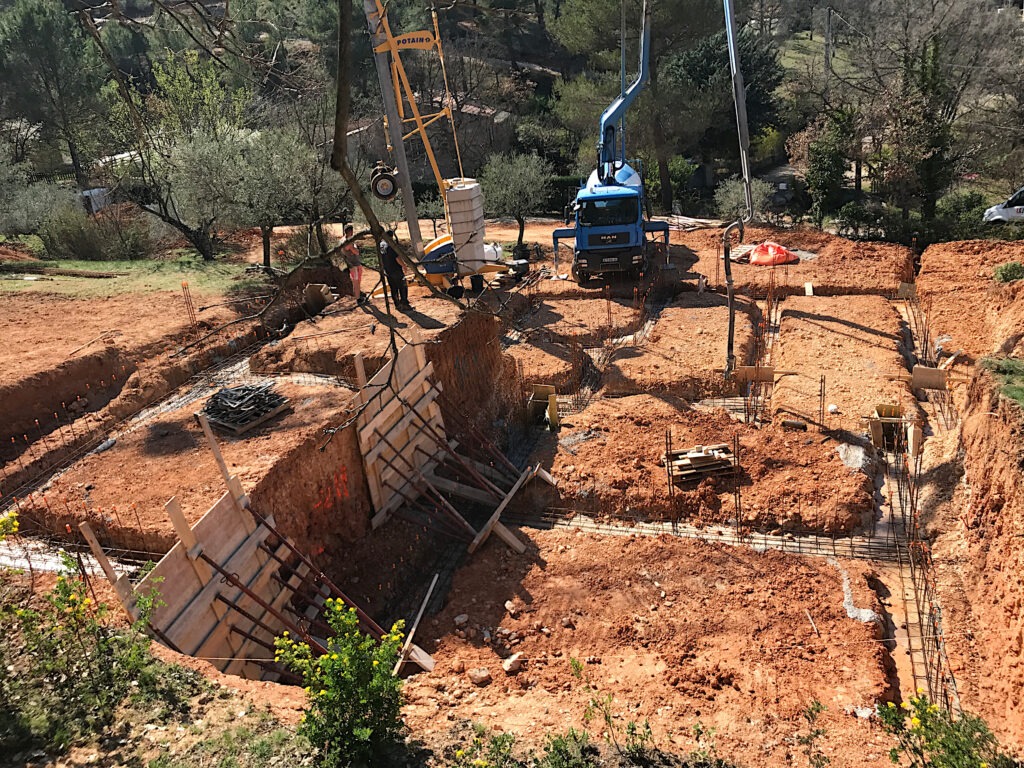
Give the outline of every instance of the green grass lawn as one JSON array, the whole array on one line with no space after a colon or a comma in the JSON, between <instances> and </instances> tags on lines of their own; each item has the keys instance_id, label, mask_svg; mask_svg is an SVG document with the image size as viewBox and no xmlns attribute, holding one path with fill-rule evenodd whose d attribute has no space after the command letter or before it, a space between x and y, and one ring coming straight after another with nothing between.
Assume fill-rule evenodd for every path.
<instances>
[{"instance_id":1,"label":"green grass lawn","mask_svg":"<svg viewBox=\"0 0 1024 768\"><path fill-rule=\"evenodd\" d=\"M43 260L32 262L33 266L94 272L113 272L125 274L112 278L100 278L47 275L38 280L11 279L13 275L0 273L0 290L25 292L30 291L53 293L79 298L103 298L127 293L140 294L162 291L180 291L182 282L187 282L194 296L220 296L230 293L243 293L267 286L267 281L262 275L254 273L246 274L246 264L219 260L204 262L198 256L180 252L160 259L121 261Z\"/></svg>"}]
</instances>

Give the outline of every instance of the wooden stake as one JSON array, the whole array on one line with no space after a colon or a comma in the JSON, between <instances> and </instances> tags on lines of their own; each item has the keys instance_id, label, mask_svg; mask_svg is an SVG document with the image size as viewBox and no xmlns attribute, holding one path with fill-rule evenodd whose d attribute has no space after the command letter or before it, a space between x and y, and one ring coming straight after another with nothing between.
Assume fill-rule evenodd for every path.
<instances>
[{"instance_id":1,"label":"wooden stake","mask_svg":"<svg viewBox=\"0 0 1024 768\"><path fill-rule=\"evenodd\" d=\"M400 668L405 661L413 642L413 638L434 590L440 574L435 573L427 593L423 601L407 636L398 660L393 670L393 675L397 675Z\"/></svg>"}]
</instances>

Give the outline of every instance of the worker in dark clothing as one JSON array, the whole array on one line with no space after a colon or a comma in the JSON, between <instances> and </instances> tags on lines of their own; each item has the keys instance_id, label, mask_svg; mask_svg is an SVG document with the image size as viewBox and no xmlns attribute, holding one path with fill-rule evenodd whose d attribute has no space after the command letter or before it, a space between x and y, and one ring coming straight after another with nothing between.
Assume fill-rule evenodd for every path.
<instances>
[{"instance_id":1,"label":"worker in dark clothing","mask_svg":"<svg viewBox=\"0 0 1024 768\"><path fill-rule=\"evenodd\" d=\"M383 238L380 243L380 261L383 273L389 286L393 300L397 309L404 310L413 309L408 301L408 289L403 268L397 253ZM394 239L395 234L394 230L389 230L387 234Z\"/></svg>"}]
</instances>

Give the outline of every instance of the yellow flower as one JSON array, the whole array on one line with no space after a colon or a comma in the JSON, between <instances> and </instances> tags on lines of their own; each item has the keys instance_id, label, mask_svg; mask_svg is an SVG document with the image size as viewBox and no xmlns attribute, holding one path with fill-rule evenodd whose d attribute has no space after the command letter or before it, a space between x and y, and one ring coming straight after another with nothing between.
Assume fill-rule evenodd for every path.
<instances>
[{"instance_id":1,"label":"yellow flower","mask_svg":"<svg viewBox=\"0 0 1024 768\"><path fill-rule=\"evenodd\" d=\"M375 659L374 661L373 659L373 666L375 667L379 665L379 661Z\"/></svg>"},{"instance_id":2,"label":"yellow flower","mask_svg":"<svg viewBox=\"0 0 1024 768\"><path fill-rule=\"evenodd\" d=\"M457 750L455 754L457 758L462 758L464 755L464 751L460 749L458 750Z\"/></svg>"},{"instance_id":3,"label":"yellow flower","mask_svg":"<svg viewBox=\"0 0 1024 768\"><path fill-rule=\"evenodd\" d=\"M911 723L914 728L919 727L921 722L919 718L915 716L911 718Z\"/></svg>"},{"instance_id":4,"label":"yellow flower","mask_svg":"<svg viewBox=\"0 0 1024 768\"><path fill-rule=\"evenodd\" d=\"M895 708L895 706L894 702L891 701L887 703L888 708Z\"/></svg>"},{"instance_id":5,"label":"yellow flower","mask_svg":"<svg viewBox=\"0 0 1024 768\"><path fill-rule=\"evenodd\" d=\"M306 693L311 693L311 688L307 686L304 690L305 690Z\"/></svg>"},{"instance_id":6,"label":"yellow flower","mask_svg":"<svg viewBox=\"0 0 1024 768\"><path fill-rule=\"evenodd\" d=\"M338 660L339 657L337 653L333 653L331 656L332 660Z\"/></svg>"},{"instance_id":7,"label":"yellow flower","mask_svg":"<svg viewBox=\"0 0 1024 768\"><path fill-rule=\"evenodd\" d=\"M988 768L988 766L987 762L981 762L980 764L980 768Z\"/></svg>"},{"instance_id":8,"label":"yellow flower","mask_svg":"<svg viewBox=\"0 0 1024 768\"><path fill-rule=\"evenodd\" d=\"M938 712L938 706L934 704L933 704L928 707L930 712L934 713Z\"/></svg>"},{"instance_id":9,"label":"yellow flower","mask_svg":"<svg viewBox=\"0 0 1024 768\"><path fill-rule=\"evenodd\" d=\"M918 695L924 695L925 691L922 687L917 687L916 691Z\"/></svg>"},{"instance_id":10,"label":"yellow flower","mask_svg":"<svg viewBox=\"0 0 1024 768\"><path fill-rule=\"evenodd\" d=\"M322 697L327 695L327 691L323 689L321 689L318 695Z\"/></svg>"},{"instance_id":11,"label":"yellow flower","mask_svg":"<svg viewBox=\"0 0 1024 768\"><path fill-rule=\"evenodd\" d=\"M902 702L900 706L901 706L901 708L905 710L909 710L910 708L909 704L906 703L908 702Z\"/></svg>"}]
</instances>

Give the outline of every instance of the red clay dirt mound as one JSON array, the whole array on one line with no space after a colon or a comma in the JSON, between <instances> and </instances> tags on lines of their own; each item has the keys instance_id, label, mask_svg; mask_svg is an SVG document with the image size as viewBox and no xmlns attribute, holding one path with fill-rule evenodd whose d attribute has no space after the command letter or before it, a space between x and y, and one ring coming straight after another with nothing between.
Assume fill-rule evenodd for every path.
<instances>
[{"instance_id":1,"label":"red clay dirt mound","mask_svg":"<svg viewBox=\"0 0 1024 768\"><path fill-rule=\"evenodd\" d=\"M560 433L545 437L530 459L548 465L559 482L559 498L548 505L603 516L646 516L708 524L728 522L736 516L733 496L736 480L727 476L714 479L711 495L706 488L668 497L666 473L661 463L667 428L672 427L674 448L732 442L739 435L743 523L761 528L799 531L848 532L858 527L873 509L873 480L863 473L846 467L837 455L837 443L815 434L786 432L771 426L758 430L732 420L725 412L707 413L692 411L685 402L669 396L642 395L594 401L584 412L564 418Z\"/></svg>"},{"instance_id":2,"label":"red clay dirt mound","mask_svg":"<svg viewBox=\"0 0 1024 768\"><path fill-rule=\"evenodd\" d=\"M933 340L947 334L953 338L943 346L945 350L952 352L962 348L972 360L990 354L1017 354L1024 334L1024 302L1020 299L1024 291L1024 281L1007 284L997 283L992 276L995 266L1011 261L1024 262L1024 242L975 240L937 244L926 249L921 258L921 271L917 281L918 296L924 309Z\"/></svg>"},{"instance_id":3,"label":"red clay dirt mound","mask_svg":"<svg viewBox=\"0 0 1024 768\"><path fill-rule=\"evenodd\" d=\"M539 746L545 733L583 727L587 702L611 692L616 724L649 721L657 742L672 750L692 747L689 734L698 722L714 730L718 752L742 765L781 765L791 758L793 735L805 727L800 713L815 698L827 706L823 721L833 768L888 765L888 739L872 722L849 715L853 707L872 708L885 694L884 653L877 624L850 620L843 608L842 573L828 562L662 537L602 537L569 531L523 531L519 534L529 542L526 555L511 555L500 541L491 540L456 574L446 608L419 630L438 661L435 671L408 680L404 713L414 735L429 740L446 735L452 720L469 719L493 729L515 733L525 744ZM842 562L851 580L855 605L878 610L877 596L868 588L865 564ZM468 670L487 669L493 681L480 687L469 681ZM511 653L520 653L520 671L506 674L500 662ZM588 724L592 736L602 739L600 717ZM804 610L809 610L822 637L817 638ZM580 679L573 675L571 658L582 664ZM458 615L467 614L460 630L454 623Z\"/></svg>"},{"instance_id":4,"label":"red clay dirt mound","mask_svg":"<svg viewBox=\"0 0 1024 768\"><path fill-rule=\"evenodd\" d=\"M225 491L214 457L192 415L204 405L202 400L158 416L121 435L109 450L88 455L23 502L23 527L61 536L69 523L77 536L77 523L87 519L107 546L163 553L174 543L173 528L162 505L176 494L188 521L195 522ZM228 438L217 432L227 464L251 495L258 484L293 447L318 434L324 425L342 422L352 393L344 388L282 384L277 391L291 399L291 410L239 438Z\"/></svg>"},{"instance_id":5,"label":"red clay dirt mound","mask_svg":"<svg viewBox=\"0 0 1024 768\"><path fill-rule=\"evenodd\" d=\"M735 263L732 268L736 288L740 293L762 295L766 290L773 271L779 292L803 294L805 282L812 282L816 295L869 294L894 295L900 282L912 280L913 274L913 252L908 248L895 244L851 241L826 232L809 229L779 229L767 227L748 227L745 233L744 243L758 243L771 240L791 250L801 250L816 254L815 258L796 264L773 268ZM692 269L707 276L710 281L724 285L725 278L720 256L723 229L701 229L688 232L672 232L670 242L688 247L696 253L698 260Z\"/></svg>"}]
</instances>

